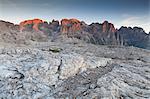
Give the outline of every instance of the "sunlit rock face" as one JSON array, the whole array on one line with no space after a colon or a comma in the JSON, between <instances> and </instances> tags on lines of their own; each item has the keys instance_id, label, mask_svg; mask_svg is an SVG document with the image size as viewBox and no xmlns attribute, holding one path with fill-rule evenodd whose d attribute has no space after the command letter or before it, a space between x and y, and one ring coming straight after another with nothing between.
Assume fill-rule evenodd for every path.
<instances>
[{"instance_id":1,"label":"sunlit rock face","mask_svg":"<svg viewBox=\"0 0 150 99\"><path fill-rule=\"evenodd\" d=\"M34 19L32 20L26 20L20 23L20 31L21 31L25 30L27 25L32 29L30 30L34 29L32 30L39 31L39 27L38 27L40 23L44 23L44 21L40 19Z\"/></svg>"},{"instance_id":2,"label":"sunlit rock face","mask_svg":"<svg viewBox=\"0 0 150 99\"><path fill-rule=\"evenodd\" d=\"M44 21L40 19L30 19L32 20L27 20L23 21L18 25L16 25L12 23L0 20L0 41L7 42L11 42L20 43L20 41L24 41L23 42L28 40L37 41L47 41L50 37L54 42L58 37L76 38L80 40L82 40L86 42L95 44L104 45L130 46L134 46L142 48L149 49L150 48L149 41L150 40L149 36L142 28L138 27L130 28L132 27L123 27L123 25L120 29L116 29L113 24L107 21L105 21L102 23L93 23L89 25L84 22L85 21L80 21L77 19L63 19L59 22L58 20L54 20L54 19L50 22Z\"/></svg>"},{"instance_id":3,"label":"sunlit rock face","mask_svg":"<svg viewBox=\"0 0 150 99\"><path fill-rule=\"evenodd\" d=\"M81 22L79 20L75 19L62 19L61 22L61 33L65 34L66 33L74 33L78 31L80 31L81 27Z\"/></svg>"},{"instance_id":4,"label":"sunlit rock face","mask_svg":"<svg viewBox=\"0 0 150 99\"><path fill-rule=\"evenodd\" d=\"M22 27L24 28L23 31L20 31L20 25L16 25L12 23L0 20L0 42L3 43L8 43L15 44L13 43L20 44L24 44L30 41L30 40L35 41L47 41L48 36L41 31L31 30L33 29L28 27L32 26L32 27L34 26L27 24L29 25Z\"/></svg>"},{"instance_id":5,"label":"sunlit rock face","mask_svg":"<svg viewBox=\"0 0 150 99\"><path fill-rule=\"evenodd\" d=\"M90 25L85 24L84 22L80 22L79 20L75 19L62 19L61 22L61 28L60 33L63 34L67 35L69 37L73 37L81 39L85 39L83 40L96 44L106 44L121 45L121 38L119 38L119 34L116 33L117 30L115 28L113 24L108 22L109 21L104 21L102 24L98 23L93 23Z\"/></svg>"}]
</instances>

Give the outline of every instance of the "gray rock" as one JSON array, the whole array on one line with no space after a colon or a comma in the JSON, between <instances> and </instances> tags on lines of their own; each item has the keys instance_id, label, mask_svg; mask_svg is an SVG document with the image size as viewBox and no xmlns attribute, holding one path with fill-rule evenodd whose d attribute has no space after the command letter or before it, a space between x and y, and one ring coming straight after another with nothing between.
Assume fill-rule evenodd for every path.
<instances>
[{"instance_id":1,"label":"gray rock","mask_svg":"<svg viewBox=\"0 0 150 99\"><path fill-rule=\"evenodd\" d=\"M145 99L150 97L150 64L148 60L150 55L150 51L146 50L139 49L132 47L121 47L111 48L107 46L97 46L78 41L77 40L75 45L70 38L70 42L38 42L40 43L35 42L28 46L8 45L0 45L0 98L25 98L34 99L38 98L51 99L63 99L67 97L82 99L100 98L101 99L114 98L112 99L120 98L124 98L131 99L129 98L141 99ZM54 53L48 50L41 50L44 49L48 49L51 48L59 48L63 49L58 53Z\"/></svg>"}]
</instances>

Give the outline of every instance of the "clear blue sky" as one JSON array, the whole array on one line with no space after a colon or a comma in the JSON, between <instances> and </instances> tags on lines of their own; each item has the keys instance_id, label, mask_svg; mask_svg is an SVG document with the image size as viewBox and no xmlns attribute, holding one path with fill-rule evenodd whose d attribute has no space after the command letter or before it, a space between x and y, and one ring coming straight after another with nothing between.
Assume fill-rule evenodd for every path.
<instances>
[{"instance_id":1,"label":"clear blue sky","mask_svg":"<svg viewBox=\"0 0 150 99\"><path fill-rule=\"evenodd\" d=\"M133 27L134 26L138 26L143 27L148 33L150 30L150 18L149 20L150 14L150 0L0 0L0 19L3 20L9 21L14 23L18 23L23 20L37 18L44 19L42 20L50 21L53 19L61 20L63 18L76 18L80 20L82 20L89 24L93 22L98 22L102 23L105 19L113 23L118 28L123 25L125 26L129 26Z\"/></svg>"}]
</instances>

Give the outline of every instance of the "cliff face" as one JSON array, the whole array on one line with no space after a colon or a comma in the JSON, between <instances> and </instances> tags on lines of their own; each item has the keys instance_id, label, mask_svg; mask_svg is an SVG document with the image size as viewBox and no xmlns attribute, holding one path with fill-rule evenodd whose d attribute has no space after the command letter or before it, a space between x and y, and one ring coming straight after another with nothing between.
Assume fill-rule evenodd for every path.
<instances>
[{"instance_id":1,"label":"cliff face","mask_svg":"<svg viewBox=\"0 0 150 99\"><path fill-rule=\"evenodd\" d=\"M108 22L109 21L104 21L102 24L102 32L107 33L105 32L115 33L116 31L116 30L113 24Z\"/></svg>"},{"instance_id":2,"label":"cliff face","mask_svg":"<svg viewBox=\"0 0 150 99\"><path fill-rule=\"evenodd\" d=\"M39 31L39 27L38 27L40 23L44 23L44 21L39 19L34 19L32 20L26 20L22 22L21 22L19 26L20 26L20 30L21 32L26 29L26 26L30 26L30 29L32 29L36 31Z\"/></svg>"},{"instance_id":3,"label":"cliff face","mask_svg":"<svg viewBox=\"0 0 150 99\"><path fill-rule=\"evenodd\" d=\"M23 38L27 39L29 38L35 40L38 38L39 40L44 37L44 39L46 39L50 37L54 40L58 38L62 35L69 38L75 38L89 42L94 44L111 45L117 45L134 46L142 48L150 48L150 45L148 44L150 40L150 39L149 35L145 33L145 32L142 28L136 27L133 28L129 27L121 27L121 28L117 30L112 23L107 22L109 21L105 21L102 23L93 23L89 25L88 26L85 22L77 20L78 19L62 19L60 23L56 20L52 20L52 22L49 22L49 23L40 19L34 19L30 20L26 20L22 22L18 25L14 25L14 24L9 22L1 21L0 22L1 41L8 41L10 42L22 37ZM20 34L19 32L20 29Z\"/></svg>"},{"instance_id":4,"label":"cliff face","mask_svg":"<svg viewBox=\"0 0 150 99\"><path fill-rule=\"evenodd\" d=\"M143 48L147 48L145 47L150 45L147 45L147 41L149 41L148 33L147 35L144 30L142 28L136 27L133 28L129 27L122 27L117 31L118 35L119 33L120 35L124 40L125 44L123 45L134 46Z\"/></svg>"},{"instance_id":5,"label":"cliff face","mask_svg":"<svg viewBox=\"0 0 150 99\"><path fill-rule=\"evenodd\" d=\"M89 32L94 35L93 36L95 39L95 43L100 44L105 44L112 45L110 44L117 45L121 45L122 40L121 39L120 37L119 39L119 34L115 31L117 31L112 23L107 22L109 21L104 21L102 24L98 23L92 23L89 28Z\"/></svg>"},{"instance_id":6,"label":"cliff face","mask_svg":"<svg viewBox=\"0 0 150 99\"><path fill-rule=\"evenodd\" d=\"M47 23L49 22L40 23L39 25L39 29L40 31L45 33L47 35L52 36L52 35L57 33L61 30L60 29L59 21L55 20L51 20L53 21L51 22Z\"/></svg>"},{"instance_id":7,"label":"cliff face","mask_svg":"<svg viewBox=\"0 0 150 99\"><path fill-rule=\"evenodd\" d=\"M0 42L1 42L11 43L18 42L18 40L22 39L22 35L20 35L19 30L19 25L15 25L12 23L0 20Z\"/></svg>"},{"instance_id":8,"label":"cliff face","mask_svg":"<svg viewBox=\"0 0 150 99\"><path fill-rule=\"evenodd\" d=\"M47 41L48 37L47 35L46 35L42 32L38 30L32 31L31 26L30 28L27 26L25 26L21 28L22 24L20 25L16 25L12 23L4 21L1 21L0 19L0 42L9 43L25 44L26 43L30 40L37 41ZM30 22L32 21L28 22L25 24L29 25L34 23ZM33 28L35 28L34 26ZM21 30L22 29L24 30Z\"/></svg>"},{"instance_id":9,"label":"cliff face","mask_svg":"<svg viewBox=\"0 0 150 99\"><path fill-rule=\"evenodd\" d=\"M80 21L76 19L65 19L61 20L61 28L60 33L62 33L64 35L70 36L71 34L71 37L78 37L76 38L87 40L85 41L91 42L95 44L113 44L115 45L120 44L118 45L122 44L118 41L119 37L118 39L119 35L117 38L116 30L113 24L108 22L109 21L104 21L102 24L98 23L94 23L88 26L88 25L83 22Z\"/></svg>"},{"instance_id":10,"label":"cliff face","mask_svg":"<svg viewBox=\"0 0 150 99\"><path fill-rule=\"evenodd\" d=\"M36 32L40 35L44 35L42 34L49 36L50 36L55 32L59 33L57 32L59 32L59 26L60 28L59 23L59 21L53 20L51 21L53 22L49 22L49 23L40 19L34 19L30 20L26 20L22 22L19 24L20 30L20 32L34 32L35 33Z\"/></svg>"},{"instance_id":11,"label":"cliff face","mask_svg":"<svg viewBox=\"0 0 150 99\"><path fill-rule=\"evenodd\" d=\"M61 22L61 28L60 32L63 34L68 33L73 33L77 32L81 30L81 22L79 20L75 19L62 19Z\"/></svg>"}]
</instances>

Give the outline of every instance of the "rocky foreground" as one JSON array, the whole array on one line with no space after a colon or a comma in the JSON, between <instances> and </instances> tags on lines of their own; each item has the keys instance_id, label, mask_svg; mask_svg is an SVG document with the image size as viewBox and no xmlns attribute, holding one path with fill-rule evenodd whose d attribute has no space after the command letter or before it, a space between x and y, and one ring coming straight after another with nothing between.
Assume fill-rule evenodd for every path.
<instances>
[{"instance_id":1,"label":"rocky foreground","mask_svg":"<svg viewBox=\"0 0 150 99\"><path fill-rule=\"evenodd\" d=\"M95 45L79 42L77 39L73 40L39 43L32 42L30 45L21 45L1 44L0 49L0 98L3 99L150 99L150 50L146 50L138 48L132 47L127 47Z\"/></svg>"}]
</instances>

